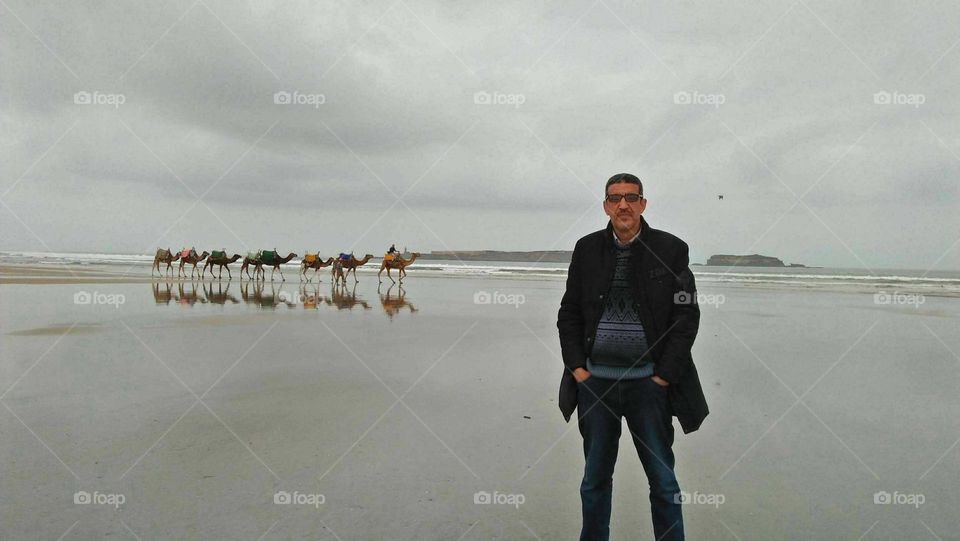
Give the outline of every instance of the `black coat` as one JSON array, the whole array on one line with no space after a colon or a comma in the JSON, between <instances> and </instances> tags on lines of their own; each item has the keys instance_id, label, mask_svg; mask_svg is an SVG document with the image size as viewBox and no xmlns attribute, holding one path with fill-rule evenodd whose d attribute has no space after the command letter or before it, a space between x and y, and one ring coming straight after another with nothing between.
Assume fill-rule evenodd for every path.
<instances>
[{"instance_id":1,"label":"black coat","mask_svg":"<svg viewBox=\"0 0 960 541\"><path fill-rule=\"evenodd\" d=\"M709 411L692 357L691 350L699 327L700 311L696 301L696 285L690 268L687 244L669 233L650 228L641 215L642 228L640 235L631 245L631 287L635 304L650 347L647 356L655 362L654 374L668 382L668 395L672 413L678 419L685 434L698 429ZM594 232L578 240L570 263L565 292L562 298L557 323L564 366L559 393L559 408L568 422L577 405L577 383L571 371L579 367L586 368L586 359L591 353L597 327L604 308L604 299L611 286L616 259L612 223L608 222L606 229Z\"/></svg>"}]
</instances>

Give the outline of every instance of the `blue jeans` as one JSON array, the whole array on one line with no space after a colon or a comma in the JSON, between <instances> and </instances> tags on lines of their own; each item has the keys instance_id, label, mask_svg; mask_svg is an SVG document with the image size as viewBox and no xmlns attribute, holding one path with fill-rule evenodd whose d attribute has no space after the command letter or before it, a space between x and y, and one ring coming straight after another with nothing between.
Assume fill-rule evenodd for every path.
<instances>
[{"instance_id":1,"label":"blue jeans","mask_svg":"<svg viewBox=\"0 0 960 541\"><path fill-rule=\"evenodd\" d=\"M658 541L684 540L681 505L678 500L680 490L674 471L674 456L672 450L674 434L666 387L660 386L649 377L627 380L604 379L592 376L578 384L578 422L583 441L586 464L580 489L583 519L580 541L605 541L609 540L613 475L621 432L621 416L625 418L649 484L654 537Z\"/></svg>"}]
</instances>

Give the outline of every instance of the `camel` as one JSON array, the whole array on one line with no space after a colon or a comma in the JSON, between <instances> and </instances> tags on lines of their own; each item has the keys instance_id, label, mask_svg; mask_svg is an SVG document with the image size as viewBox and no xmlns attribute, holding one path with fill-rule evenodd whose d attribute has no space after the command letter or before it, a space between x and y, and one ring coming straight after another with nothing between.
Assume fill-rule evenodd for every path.
<instances>
[{"instance_id":1,"label":"camel","mask_svg":"<svg viewBox=\"0 0 960 541\"><path fill-rule=\"evenodd\" d=\"M258 272L263 274L265 280L265 272L263 269L264 266L272 266L271 279L271 283L273 280L274 272L280 270L282 281L286 281L279 266L299 256L297 254L292 252L287 255L289 256L281 257L276 250L272 251L262 250L260 252L259 263L255 270L255 277Z\"/></svg>"},{"instance_id":2,"label":"camel","mask_svg":"<svg viewBox=\"0 0 960 541\"><path fill-rule=\"evenodd\" d=\"M197 264L205 260L210 253L205 250L202 254L198 255L195 250L191 248L190 250L183 250L180 254L180 261L178 277L183 273L184 263L192 264L191 279L196 269Z\"/></svg>"},{"instance_id":3,"label":"camel","mask_svg":"<svg viewBox=\"0 0 960 541\"><path fill-rule=\"evenodd\" d=\"M351 269L354 273L355 283L359 282L356 276L356 268L365 264L373 257L372 254L366 254L362 260L357 260L352 254L348 260L337 259L334 263L332 270L335 281L342 280L345 285L346 283L346 276L350 274Z\"/></svg>"},{"instance_id":4,"label":"camel","mask_svg":"<svg viewBox=\"0 0 960 541\"><path fill-rule=\"evenodd\" d=\"M411 258L406 260L398 254L389 260L385 257L381 264L378 274L378 279L381 284L383 282L380 279L381 274L385 268L386 269L388 278L393 282L395 282L390 273L390 269L398 269L399 279L401 283L406 274L405 267L408 266L414 262L421 253L413 252Z\"/></svg>"},{"instance_id":5,"label":"camel","mask_svg":"<svg viewBox=\"0 0 960 541\"><path fill-rule=\"evenodd\" d=\"M170 251L169 246L166 250L158 248L155 255L151 269L151 277L155 268L159 273L160 271L159 267L160 263L166 263L166 272L172 272L172 264L178 260L179 260L180 256L179 252L175 254Z\"/></svg>"},{"instance_id":6,"label":"camel","mask_svg":"<svg viewBox=\"0 0 960 541\"><path fill-rule=\"evenodd\" d=\"M257 274L257 269L259 269L261 265L260 258L260 251L254 252L251 251L247 253L243 260L240 272L241 279L242 279L243 273L246 272L248 279L255 279ZM254 277L251 278L249 271L251 264L255 269Z\"/></svg>"},{"instance_id":7,"label":"camel","mask_svg":"<svg viewBox=\"0 0 960 541\"><path fill-rule=\"evenodd\" d=\"M325 267L332 265L334 261L334 257L329 257L326 261L320 260L319 252L314 254L306 253L301 263L301 282L306 276L306 271L312 268L315 270L315 277L317 277L319 269ZM308 278L307 283L313 280Z\"/></svg>"},{"instance_id":8,"label":"camel","mask_svg":"<svg viewBox=\"0 0 960 541\"><path fill-rule=\"evenodd\" d=\"M219 265L219 270L218 279L222 277L222 271L225 266L228 271L228 279L232 279L232 275L229 268L229 264L233 263L241 258L241 254L235 254L231 257L227 257L225 251L214 251L206 260L201 275L201 280L205 276L205 270L209 267L211 270L211 277L214 264L215 265Z\"/></svg>"}]
</instances>

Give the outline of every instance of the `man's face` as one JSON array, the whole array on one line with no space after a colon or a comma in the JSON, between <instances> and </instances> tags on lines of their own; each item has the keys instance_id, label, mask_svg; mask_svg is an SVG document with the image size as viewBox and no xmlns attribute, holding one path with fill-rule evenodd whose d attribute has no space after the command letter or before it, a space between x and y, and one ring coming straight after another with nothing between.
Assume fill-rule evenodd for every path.
<instances>
[{"instance_id":1,"label":"man's face","mask_svg":"<svg viewBox=\"0 0 960 541\"><path fill-rule=\"evenodd\" d=\"M639 227L640 220L640 216L645 209L647 200L642 198L633 203L628 202L626 197L622 197L618 203L611 202L606 198L603 204L604 210L612 222L615 229L626 232L633 231ZM610 185L607 189L607 195L618 195L625 196L629 194L640 194L639 185L628 183L617 183Z\"/></svg>"}]
</instances>

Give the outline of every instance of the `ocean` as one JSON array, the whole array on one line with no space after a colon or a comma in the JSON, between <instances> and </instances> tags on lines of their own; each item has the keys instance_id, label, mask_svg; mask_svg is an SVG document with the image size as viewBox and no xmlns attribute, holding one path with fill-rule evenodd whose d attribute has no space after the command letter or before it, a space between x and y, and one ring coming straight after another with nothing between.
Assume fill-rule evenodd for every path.
<instances>
[{"instance_id":1,"label":"ocean","mask_svg":"<svg viewBox=\"0 0 960 541\"><path fill-rule=\"evenodd\" d=\"M906 293L947 296L960 296L960 271L909 269L819 268L724 267L693 265L692 269L699 284L721 283L727 285L828 289L837 291ZM412 276L416 274L470 277L486 277L525 279L566 279L567 264L548 262L532 263L524 262L431 260L419 259L407 270ZM153 259L153 255L59 252L0 251L0 265L63 265L105 268L125 275L136 276L148 273ZM359 269L363 273L376 272L379 268L379 258L375 258L367 265ZM298 258L282 267L286 269L299 269ZM239 270L239 261L231 267Z\"/></svg>"}]
</instances>

